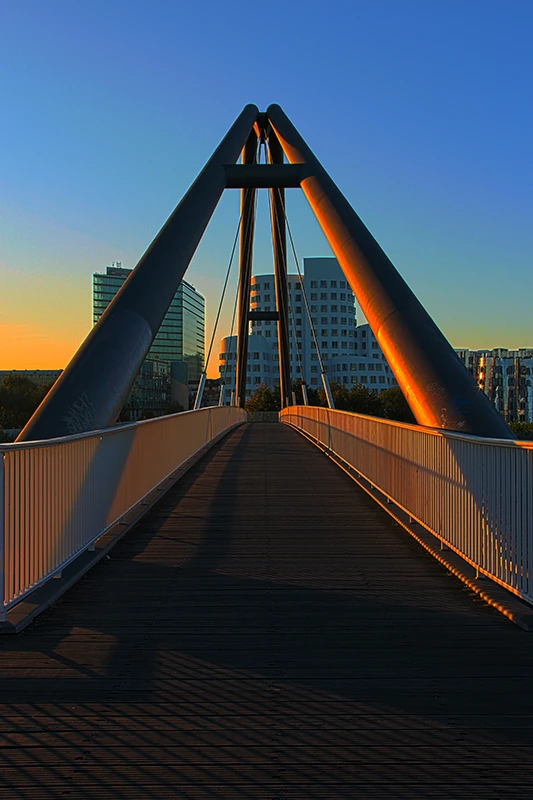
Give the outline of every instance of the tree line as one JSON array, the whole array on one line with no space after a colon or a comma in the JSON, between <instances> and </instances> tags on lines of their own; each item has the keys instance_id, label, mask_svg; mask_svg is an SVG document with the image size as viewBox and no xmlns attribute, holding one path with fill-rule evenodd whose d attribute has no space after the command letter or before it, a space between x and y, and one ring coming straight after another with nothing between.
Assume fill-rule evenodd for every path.
<instances>
[{"instance_id":1,"label":"tree line","mask_svg":"<svg viewBox=\"0 0 533 800\"><path fill-rule=\"evenodd\" d=\"M414 417L399 387L392 387L377 394L360 384L349 387L332 381L331 389L336 409L415 424ZM0 383L0 441L7 441L11 438L1 432L7 429L22 429L54 384L39 385L24 376L8 375ZM270 411L280 411L280 397L279 386L269 387L264 385L259 387L247 402L246 407L249 412ZM533 422L521 422L516 421L507 423L520 440L533 440ZM309 405L327 407L327 403L324 390L307 387ZM297 403L302 404L302 381L292 383L292 390L295 394ZM168 409L166 413L175 413L184 409L176 404Z\"/></svg>"},{"instance_id":2,"label":"tree line","mask_svg":"<svg viewBox=\"0 0 533 800\"><path fill-rule=\"evenodd\" d=\"M336 410L340 410L415 424L416 420L400 388L392 386L378 394L359 383L349 387L332 381L330 386ZM279 386L270 387L263 385L257 389L247 402L246 408L249 412L280 411L280 397ZM519 440L533 440L533 422L512 421L507 423ZM324 390L307 387L309 405L327 407L327 402ZM301 381L292 384L292 390L295 394L297 404L303 404Z\"/></svg>"},{"instance_id":3,"label":"tree line","mask_svg":"<svg viewBox=\"0 0 533 800\"><path fill-rule=\"evenodd\" d=\"M403 422L415 423L415 419L405 398L399 387L392 387L377 394L361 384L354 384L349 389L347 385L331 382L330 387L336 409L350 412L391 419ZM280 411L280 395L279 386L270 387L266 386L260 386L247 402L246 408L249 412L268 411ZM309 405L327 407L327 402L324 389L307 387ZM296 395L296 403L303 404L302 389L302 382L292 383L292 391Z\"/></svg>"}]
</instances>

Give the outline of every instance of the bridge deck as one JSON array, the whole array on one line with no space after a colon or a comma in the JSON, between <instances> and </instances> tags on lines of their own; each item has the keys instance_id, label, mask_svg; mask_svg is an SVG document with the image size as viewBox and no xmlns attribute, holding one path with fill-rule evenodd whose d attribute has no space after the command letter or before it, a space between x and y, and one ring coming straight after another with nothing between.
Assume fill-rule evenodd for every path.
<instances>
[{"instance_id":1,"label":"bridge deck","mask_svg":"<svg viewBox=\"0 0 533 800\"><path fill-rule=\"evenodd\" d=\"M531 797L533 639L475 597L441 567L320 452L285 425L259 423L241 427L208 453L92 572L21 635L0 641L0 796L28 800L53 797L202 798L522 798Z\"/></svg>"}]
</instances>

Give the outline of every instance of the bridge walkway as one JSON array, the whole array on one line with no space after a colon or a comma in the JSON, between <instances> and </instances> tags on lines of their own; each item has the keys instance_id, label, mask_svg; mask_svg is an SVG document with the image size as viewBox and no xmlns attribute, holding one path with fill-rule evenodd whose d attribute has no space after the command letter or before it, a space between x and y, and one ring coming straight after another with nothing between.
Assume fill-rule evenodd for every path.
<instances>
[{"instance_id":1,"label":"bridge walkway","mask_svg":"<svg viewBox=\"0 0 533 800\"><path fill-rule=\"evenodd\" d=\"M0 640L0 797L39 800L46 798L257 798L472 798L505 800L531 797L533 708L533 638L480 601L423 550L335 465L296 432L280 424L256 423L240 427L212 449L86 577L20 635Z\"/></svg>"}]
</instances>

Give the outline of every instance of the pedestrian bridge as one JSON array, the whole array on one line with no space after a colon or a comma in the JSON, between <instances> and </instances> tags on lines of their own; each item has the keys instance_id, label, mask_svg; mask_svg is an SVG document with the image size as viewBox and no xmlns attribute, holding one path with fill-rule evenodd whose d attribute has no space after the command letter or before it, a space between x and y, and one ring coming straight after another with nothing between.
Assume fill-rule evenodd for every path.
<instances>
[{"instance_id":1,"label":"pedestrian bridge","mask_svg":"<svg viewBox=\"0 0 533 800\"><path fill-rule=\"evenodd\" d=\"M523 798L529 797L533 696L530 690L533 649L527 601L531 602L532 444L506 440L490 440L313 407L288 407L277 422L247 422L243 409L217 407L55 440L3 446L3 630L16 631L72 584L76 583L19 635L0 638L0 784L9 798L103 797L280 798L284 797Z\"/></svg>"}]
</instances>

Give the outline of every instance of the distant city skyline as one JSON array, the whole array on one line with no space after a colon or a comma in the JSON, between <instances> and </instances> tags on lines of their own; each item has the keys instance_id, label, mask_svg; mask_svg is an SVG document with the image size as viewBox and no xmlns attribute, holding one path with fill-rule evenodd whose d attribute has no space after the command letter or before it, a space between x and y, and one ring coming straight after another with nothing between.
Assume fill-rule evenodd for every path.
<instances>
[{"instance_id":1,"label":"distant city skyline","mask_svg":"<svg viewBox=\"0 0 533 800\"><path fill-rule=\"evenodd\" d=\"M528 347L532 342L533 165L530 156L533 122L530 94L532 5L513 0L504 9L496 2L435 2L380 0L374 4L337 0L325 7L296 0L284 9L283 23L236 1L232 24L233 42L245 41L251 28L261 32L254 44L255 64L269 66L261 78L243 66L241 47L230 48L219 32L228 19L225 7L181 4L144 0L68 3L60 0L52 5L4 4L0 12L3 123L0 129L0 172L2 176L0 369L63 368L91 329L91 305L85 288L90 274L115 260L133 268L245 103L280 103L454 348ZM208 343L239 214L238 191L226 192L185 277L206 296ZM300 259L333 255L300 191L287 192L288 213ZM267 196L259 192L255 274L272 271ZM236 277L235 267L217 338L229 333ZM213 355L208 374L217 374Z\"/></svg>"}]
</instances>

